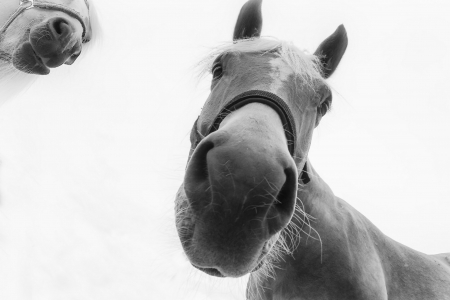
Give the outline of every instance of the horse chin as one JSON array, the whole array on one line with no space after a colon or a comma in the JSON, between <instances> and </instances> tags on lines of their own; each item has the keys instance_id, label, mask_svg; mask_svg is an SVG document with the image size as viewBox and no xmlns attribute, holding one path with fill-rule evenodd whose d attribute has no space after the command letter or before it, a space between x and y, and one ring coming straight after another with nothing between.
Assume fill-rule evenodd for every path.
<instances>
[{"instance_id":1,"label":"horse chin","mask_svg":"<svg viewBox=\"0 0 450 300\"><path fill-rule=\"evenodd\" d=\"M194 254L197 251L191 251L196 248L193 244L191 239L182 240L182 244L185 246L185 250L187 255L190 260L192 265L199 270L211 276L223 278L227 277L238 278L257 271L261 269L266 263L268 259L270 251L272 251L273 246L278 239L279 234L276 234L263 244L263 246L259 249L253 257L258 257L254 262L246 266L241 265L237 266L233 265L222 265L219 267L213 267L201 266L202 262L202 259L198 259L198 256Z\"/></svg>"},{"instance_id":2,"label":"horse chin","mask_svg":"<svg viewBox=\"0 0 450 300\"><path fill-rule=\"evenodd\" d=\"M246 271L239 270L230 272L229 271L225 271L214 268L200 267L193 264L192 265L199 270L211 276L222 278L230 277L233 278L238 278L250 273L256 271L261 268L264 264L264 261L260 261L254 268L250 268L250 270Z\"/></svg>"},{"instance_id":3,"label":"horse chin","mask_svg":"<svg viewBox=\"0 0 450 300\"><path fill-rule=\"evenodd\" d=\"M193 266L199 270L209 275L222 278L227 277L238 278L250 273L255 272L262 268L270 258L269 254L278 240L280 232L274 234L264 242L251 245L247 244L244 248L246 253L222 253L222 258L219 258L215 255L211 255L212 248L217 247L217 243L213 241L202 239L195 235L196 227L202 227L201 223L197 223L195 217L190 210L184 190L182 185L177 193L176 208L176 225L180 240L187 256ZM241 257L248 257L236 265L231 265L223 264L224 261L235 262L235 259L227 259L232 256ZM243 265L243 261L251 263ZM219 249L224 247L218 246Z\"/></svg>"},{"instance_id":4,"label":"horse chin","mask_svg":"<svg viewBox=\"0 0 450 300\"><path fill-rule=\"evenodd\" d=\"M212 268L205 268L199 267L193 264L192 264L194 267L203 272L207 274L208 275L216 277L225 278L226 276L221 273L218 269Z\"/></svg>"},{"instance_id":5,"label":"horse chin","mask_svg":"<svg viewBox=\"0 0 450 300\"><path fill-rule=\"evenodd\" d=\"M248 264L238 263L229 265L223 261L235 261L227 258L235 255L242 256L236 253L232 255L222 253L221 257L215 257L215 255L211 256L211 247L214 247L208 242L199 242L194 237L193 233L195 225L192 226L185 226L187 222L184 222L184 228L181 232L179 229L179 236L186 254L192 265L199 270L211 276L220 277L227 277L238 278L259 269L263 265L266 254L266 242L260 250L256 250L256 254L252 257L259 257L256 259L252 259L250 255L246 261L253 261L247 265Z\"/></svg>"},{"instance_id":6,"label":"horse chin","mask_svg":"<svg viewBox=\"0 0 450 300\"><path fill-rule=\"evenodd\" d=\"M248 272L244 272L241 274L234 274L231 276L227 276L221 273L218 269L214 268L205 268L199 267L193 264L192 265L199 270L211 276L223 278L230 277L240 277L246 275L246 274L258 271L264 265L267 253L266 254L262 253L261 253L260 257L257 262L255 267L251 269L252 270Z\"/></svg>"},{"instance_id":7,"label":"horse chin","mask_svg":"<svg viewBox=\"0 0 450 300\"><path fill-rule=\"evenodd\" d=\"M255 272L261 269L265 265L267 258L268 254L271 250L273 243L271 239L265 243L261 249L259 257L254 265L249 267L247 272L242 270L235 272L230 273L226 273L215 268L200 267L193 264L192 265L199 270L211 276L223 278L228 277L240 277L246 275L246 274Z\"/></svg>"},{"instance_id":8,"label":"horse chin","mask_svg":"<svg viewBox=\"0 0 450 300\"><path fill-rule=\"evenodd\" d=\"M50 69L46 66L42 60L35 52L30 42L24 42L17 47L13 53L12 58L12 62L14 67L20 71L27 73L41 75L47 75L50 73Z\"/></svg>"}]
</instances>

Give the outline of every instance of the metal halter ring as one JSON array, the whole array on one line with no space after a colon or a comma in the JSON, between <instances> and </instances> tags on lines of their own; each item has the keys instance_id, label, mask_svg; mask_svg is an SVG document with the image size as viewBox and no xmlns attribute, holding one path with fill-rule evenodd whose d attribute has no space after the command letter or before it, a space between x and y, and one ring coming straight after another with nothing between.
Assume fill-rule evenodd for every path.
<instances>
[{"instance_id":1,"label":"metal halter ring","mask_svg":"<svg viewBox=\"0 0 450 300\"><path fill-rule=\"evenodd\" d=\"M19 6L21 7L25 7L25 9L29 9L34 7L34 0L20 0L20 2ZM25 6L28 4L30 6Z\"/></svg>"}]
</instances>

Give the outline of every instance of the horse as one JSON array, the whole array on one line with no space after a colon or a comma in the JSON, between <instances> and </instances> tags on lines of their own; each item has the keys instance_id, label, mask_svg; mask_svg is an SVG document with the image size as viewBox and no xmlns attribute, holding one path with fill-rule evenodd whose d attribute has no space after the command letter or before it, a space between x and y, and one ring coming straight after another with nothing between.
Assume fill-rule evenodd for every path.
<instances>
[{"instance_id":1,"label":"horse","mask_svg":"<svg viewBox=\"0 0 450 300\"><path fill-rule=\"evenodd\" d=\"M96 16L91 3L87 0L0 0L0 45L0 78L10 75L16 71L39 75L46 75L50 73L50 68L56 68L64 64L69 65L73 64L82 52L83 45L93 39L92 23L97 21L90 19Z\"/></svg>"},{"instance_id":2,"label":"horse","mask_svg":"<svg viewBox=\"0 0 450 300\"><path fill-rule=\"evenodd\" d=\"M362 214L336 195L317 173L308 158L313 132L330 108L333 95L326 80L335 72L348 46L347 33L343 25L321 43L313 54L305 53L289 42L261 37L262 21L262 0L249 0L242 7L236 23L232 41L216 48L200 64L201 69L212 73L211 92L190 132L191 147L183 182L177 193L175 203L176 227L184 251L192 266L212 276L221 277L239 277L250 274L247 286L247 299L296 299L397 300L450 299L450 254L426 255L401 244L386 236Z\"/></svg>"}]
</instances>

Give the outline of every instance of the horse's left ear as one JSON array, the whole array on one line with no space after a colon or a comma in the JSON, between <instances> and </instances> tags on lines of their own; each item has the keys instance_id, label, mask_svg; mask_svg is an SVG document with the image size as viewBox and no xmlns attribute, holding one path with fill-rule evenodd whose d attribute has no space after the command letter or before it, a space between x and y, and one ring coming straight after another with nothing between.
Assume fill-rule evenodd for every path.
<instances>
[{"instance_id":1,"label":"horse's left ear","mask_svg":"<svg viewBox=\"0 0 450 300\"><path fill-rule=\"evenodd\" d=\"M347 33L343 25L340 25L334 33L321 43L315 52L314 55L318 56L322 64L323 77L327 78L330 77L337 67L346 50L348 43Z\"/></svg>"},{"instance_id":2,"label":"horse's left ear","mask_svg":"<svg viewBox=\"0 0 450 300\"><path fill-rule=\"evenodd\" d=\"M262 15L261 10L262 0L249 0L242 7L235 26L233 37L233 41L249 38L256 37L260 37L262 26Z\"/></svg>"}]
</instances>

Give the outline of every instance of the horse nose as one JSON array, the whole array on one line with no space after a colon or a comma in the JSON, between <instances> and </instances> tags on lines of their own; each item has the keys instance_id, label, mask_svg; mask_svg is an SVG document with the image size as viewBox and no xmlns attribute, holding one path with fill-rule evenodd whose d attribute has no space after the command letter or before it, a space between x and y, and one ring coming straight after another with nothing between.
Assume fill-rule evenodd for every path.
<instances>
[{"instance_id":1,"label":"horse nose","mask_svg":"<svg viewBox=\"0 0 450 300\"><path fill-rule=\"evenodd\" d=\"M53 38L58 39L62 39L72 34L73 30L71 26L70 25L69 21L61 17L55 17L48 20L48 27L50 30L53 36Z\"/></svg>"},{"instance_id":2,"label":"horse nose","mask_svg":"<svg viewBox=\"0 0 450 300\"><path fill-rule=\"evenodd\" d=\"M276 233L288 224L293 214L296 200L298 172L295 163L285 145L273 145L253 131L241 130L238 135L232 130L225 130L219 129L203 139L194 152L189 162L185 177L185 192L191 207L196 215L203 218L204 223L210 223L219 217L227 227L227 231L233 230L233 226L251 221L259 221L250 230L262 232L269 235Z\"/></svg>"},{"instance_id":3,"label":"horse nose","mask_svg":"<svg viewBox=\"0 0 450 300\"><path fill-rule=\"evenodd\" d=\"M44 22L33 26L30 32L30 42L36 55L45 66L51 68L56 68L66 62L69 64L73 63L81 51L82 47L81 36L77 36L74 24L67 19L62 17L53 17Z\"/></svg>"}]
</instances>

